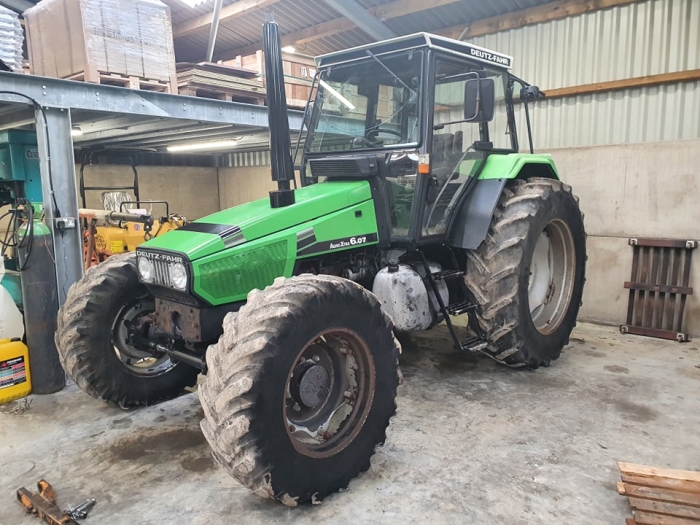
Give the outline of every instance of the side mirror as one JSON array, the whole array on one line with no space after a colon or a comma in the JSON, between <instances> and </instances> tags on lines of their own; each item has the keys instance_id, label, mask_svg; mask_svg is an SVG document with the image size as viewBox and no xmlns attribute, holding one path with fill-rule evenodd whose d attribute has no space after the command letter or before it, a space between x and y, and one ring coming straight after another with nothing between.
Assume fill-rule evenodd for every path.
<instances>
[{"instance_id":1,"label":"side mirror","mask_svg":"<svg viewBox=\"0 0 700 525\"><path fill-rule=\"evenodd\" d=\"M488 122L492 121L494 116L495 94L495 83L493 79L489 78L474 78L465 81L464 104L464 120L468 122Z\"/></svg>"}]
</instances>

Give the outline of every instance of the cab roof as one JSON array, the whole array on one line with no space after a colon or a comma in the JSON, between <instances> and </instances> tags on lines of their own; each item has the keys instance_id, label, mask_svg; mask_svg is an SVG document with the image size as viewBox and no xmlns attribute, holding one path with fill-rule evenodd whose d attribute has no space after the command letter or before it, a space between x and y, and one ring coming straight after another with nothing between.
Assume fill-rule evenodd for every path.
<instances>
[{"instance_id":1,"label":"cab roof","mask_svg":"<svg viewBox=\"0 0 700 525\"><path fill-rule=\"evenodd\" d=\"M507 55L493 51L468 43L428 33L422 32L352 48L345 50L322 55L316 58L318 68L355 61L367 57L371 53L379 56L384 54L424 47L445 52L453 55L488 64L493 67L500 68L506 70L512 67L513 58Z\"/></svg>"}]
</instances>

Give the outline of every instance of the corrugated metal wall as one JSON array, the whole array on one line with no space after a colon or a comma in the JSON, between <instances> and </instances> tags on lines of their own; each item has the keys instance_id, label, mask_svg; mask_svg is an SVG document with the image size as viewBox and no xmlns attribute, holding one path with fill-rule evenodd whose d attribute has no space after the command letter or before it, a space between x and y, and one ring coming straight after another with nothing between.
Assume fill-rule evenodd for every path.
<instances>
[{"instance_id":1,"label":"corrugated metal wall","mask_svg":"<svg viewBox=\"0 0 700 525\"><path fill-rule=\"evenodd\" d=\"M506 31L473 39L472 43L515 56L513 73L540 86L542 90L695 69L700 69L700 0L644 0L635 3L546 23ZM700 138L700 81L548 100L539 103L533 113L533 123L536 148L541 149ZM525 146L524 135L521 131L521 147ZM524 129L524 120L520 118L520 129Z\"/></svg>"}]
</instances>

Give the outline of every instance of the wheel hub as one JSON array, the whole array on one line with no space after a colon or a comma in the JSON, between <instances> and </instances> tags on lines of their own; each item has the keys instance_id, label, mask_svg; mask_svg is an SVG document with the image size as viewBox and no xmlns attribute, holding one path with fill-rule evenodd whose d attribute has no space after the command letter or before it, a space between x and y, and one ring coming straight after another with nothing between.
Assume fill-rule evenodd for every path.
<instances>
[{"instance_id":1,"label":"wheel hub","mask_svg":"<svg viewBox=\"0 0 700 525\"><path fill-rule=\"evenodd\" d=\"M309 408L316 408L324 403L329 393L330 381L330 375L324 366L307 362L297 368L294 375L300 378L297 383L291 396L298 402Z\"/></svg>"},{"instance_id":2,"label":"wheel hub","mask_svg":"<svg viewBox=\"0 0 700 525\"><path fill-rule=\"evenodd\" d=\"M284 407L286 428L293 445L299 452L312 457L329 457L345 447L359 431L367 415L374 393L375 377L373 360L368 346L356 332L343 328L332 328L320 333L306 344L297 356L297 363L288 375Z\"/></svg>"}]
</instances>

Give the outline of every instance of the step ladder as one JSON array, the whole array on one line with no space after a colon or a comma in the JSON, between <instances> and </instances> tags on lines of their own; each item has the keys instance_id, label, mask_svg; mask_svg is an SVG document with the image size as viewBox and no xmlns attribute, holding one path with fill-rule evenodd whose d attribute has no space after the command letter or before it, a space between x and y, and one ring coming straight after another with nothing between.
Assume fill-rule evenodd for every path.
<instances>
[{"instance_id":1,"label":"step ladder","mask_svg":"<svg viewBox=\"0 0 700 525\"><path fill-rule=\"evenodd\" d=\"M468 328L474 335L463 341L458 337L453 324L451 318L466 314L470 314L476 311L478 307L465 283L463 278L465 272L455 269L442 270L438 272L432 272L423 252L419 252L426 273L427 279L440 308L452 339L454 347L458 352L476 352L486 348L487 342L485 336L474 315L469 315ZM466 299L445 305L436 283L440 281L446 281L458 278L463 295ZM454 254L450 249L453 266L457 269L458 263Z\"/></svg>"}]
</instances>

